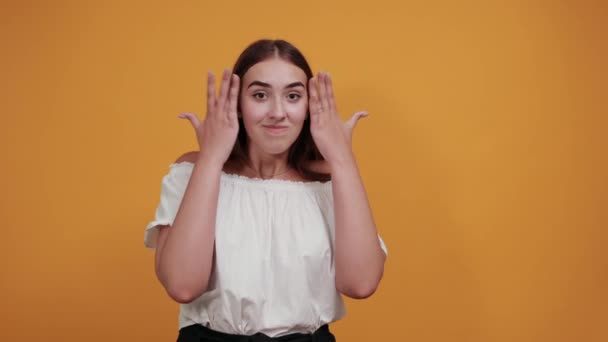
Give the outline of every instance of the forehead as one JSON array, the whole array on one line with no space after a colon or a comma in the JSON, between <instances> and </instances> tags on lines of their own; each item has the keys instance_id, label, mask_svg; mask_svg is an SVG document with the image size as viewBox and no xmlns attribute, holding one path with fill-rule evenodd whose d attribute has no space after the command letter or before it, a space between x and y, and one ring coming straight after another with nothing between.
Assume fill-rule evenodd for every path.
<instances>
[{"instance_id":1,"label":"forehead","mask_svg":"<svg viewBox=\"0 0 608 342\"><path fill-rule=\"evenodd\" d=\"M252 66L245 74L243 78L243 84L247 86L254 81L260 81L271 84L274 87L281 87L297 81L307 84L307 78L305 72L297 66L289 62L279 58L271 58L258 63Z\"/></svg>"}]
</instances>

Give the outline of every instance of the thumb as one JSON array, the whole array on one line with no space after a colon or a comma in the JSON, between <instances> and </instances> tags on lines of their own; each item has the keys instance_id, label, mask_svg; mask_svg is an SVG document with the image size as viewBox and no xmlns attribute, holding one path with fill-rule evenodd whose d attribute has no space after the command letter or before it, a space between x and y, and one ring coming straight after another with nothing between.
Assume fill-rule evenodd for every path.
<instances>
[{"instance_id":1,"label":"thumb","mask_svg":"<svg viewBox=\"0 0 608 342\"><path fill-rule=\"evenodd\" d=\"M355 127L357 123L360 118L368 116L368 112L366 111L359 111L355 113L354 113L352 117L347 121L347 124L351 130Z\"/></svg>"},{"instance_id":2,"label":"thumb","mask_svg":"<svg viewBox=\"0 0 608 342\"><path fill-rule=\"evenodd\" d=\"M197 116L192 113L187 112L179 115L178 114L178 118L185 119L189 120L193 127L196 129L199 127L200 123L200 121Z\"/></svg>"}]
</instances>

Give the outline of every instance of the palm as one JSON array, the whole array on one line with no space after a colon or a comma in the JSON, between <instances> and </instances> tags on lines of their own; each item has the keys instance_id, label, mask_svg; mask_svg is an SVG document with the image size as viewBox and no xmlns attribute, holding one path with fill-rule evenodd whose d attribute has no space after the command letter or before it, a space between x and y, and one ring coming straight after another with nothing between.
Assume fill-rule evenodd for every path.
<instances>
[{"instance_id":1,"label":"palm","mask_svg":"<svg viewBox=\"0 0 608 342\"><path fill-rule=\"evenodd\" d=\"M215 77L211 71L208 75L207 86L207 115L202 122L194 113L183 113L178 117L187 119L190 121L196 133L198 141L202 152L204 147L205 154L214 160L217 160L223 164L228 157L237 138L239 126L237 116L237 99L239 88L240 78L229 70L225 70L222 77L219 96L216 96L215 83Z\"/></svg>"},{"instance_id":2,"label":"palm","mask_svg":"<svg viewBox=\"0 0 608 342\"><path fill-rule=\"evenodd\" d=\"M354 128L361 117L367 116L367 112L363 111L357 112L347 121L342 121L337 111L333 92L331 79L328 74L319 73L318 78L311 78L309 85L310 98L309 101L309 107L311 118L311 133L316 144L324 158L330 162L339 159L348 153L352 153L352 139Z\"/></svg>"}]
</instances>

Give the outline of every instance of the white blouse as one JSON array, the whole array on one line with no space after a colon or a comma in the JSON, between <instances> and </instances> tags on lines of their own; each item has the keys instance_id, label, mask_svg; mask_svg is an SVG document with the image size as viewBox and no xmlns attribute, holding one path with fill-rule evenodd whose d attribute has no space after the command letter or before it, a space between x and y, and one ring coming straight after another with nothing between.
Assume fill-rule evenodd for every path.
<instances>
[{"instance_id":1,"label":"white blouse","mask_svg":"<svg viewBox=\"0 0 608 342\"><path fill-rule=\"evenodd\" d=\"M293 333L311 333L323 325L340 319L346 314L342 298L335 285L335 267L334 252L335 234L332 189L331 182L301 182L282 180L262 180L222 172L221 177L216 219L215 244L215 263L208 290L189 304L180 304L179 328L199 323L213 330L231 334L250 335L260 332L272 337L276 337ZM172 224L187 186L194 164L188 162L172 163L162 181L160 200L154 220L147 225L144 237L144 245L155 249L159 225ZM388 253L383 240L378 236L382 249Z\"/></svg>"}]
</instances>

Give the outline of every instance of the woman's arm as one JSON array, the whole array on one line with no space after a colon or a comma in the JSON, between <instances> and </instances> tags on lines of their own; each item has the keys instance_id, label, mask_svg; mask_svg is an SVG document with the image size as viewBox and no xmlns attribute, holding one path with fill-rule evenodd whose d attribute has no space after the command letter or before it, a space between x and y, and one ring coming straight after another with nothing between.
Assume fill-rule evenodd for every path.
<instances>
[{"instance_id":1,"label":"woman's arm","mask_svg":"<svg viewBox=\"0 0 608 342\"><path fill-rule=\"evenodd\" d=\"M215 94L215 75L209 71L207 82L207 114L202 123L194 113L181 113L179 117L190 121L195 130L200 149L198 153L194 152L184 155L194 161L194 166L178 211L164 243L157 270L158 277L172 298L181 303L191 302L207 290L209 280L213 265L216 217L221 173L224 164L227 160L237 138L239 128L237 114L237 107L240 79L229 70L224 70L220 87L219 98Z\"/></svg>"},{"instance_id":2,"label":"woman's arm","mask_svg":"<svg viewBox=\"0 0 608 342\"><path fill-rule=\"evenodd\" d=\"M352 135L354 127L360 118L369 115L364 111L356 112L347 122L343 122L337 112L331 78L327 73L319 72L318 77L314 77L309 80L309 105L311 134L320 152L326 161L331 172L335 219L335 257L336 287L341 293L354 298L365 298L374 293L383 274L385 255L381 248L364 187L358 171L352 148Z\"/></svg>"},{"instance_id":3,"label":"woman's arm","mask_svg":"<svg viewBox=\"0 0 608 342\"><path fill-rule=\"evenodd\" d=\"M179 303L189 303L206 291L213 264L212 265L214 251L216 214L222 165L198 157L197 153L189 153L179 158L176 162L185 161L190 161L195 163L190 179L178 211L171 227L163 230L162 239L158 244L156 260L156 275L170 296Z\"/></svg>"},{"instance_id":4,"label":"woman's arm","mask_svg":"<svg viewBox=\"0 0 608 342\"><path fill-rule=\"evenodd\" d=\"M335 236L335 255L336 287L342 293L350 297L360 299L369 297L374 293L383 275L386 256L380 246L377 232L363 183L359 174L354 155L351 154L338 163L334 163L331 167L332 183L336 229Z\"/></svg>"}]
</instances>

